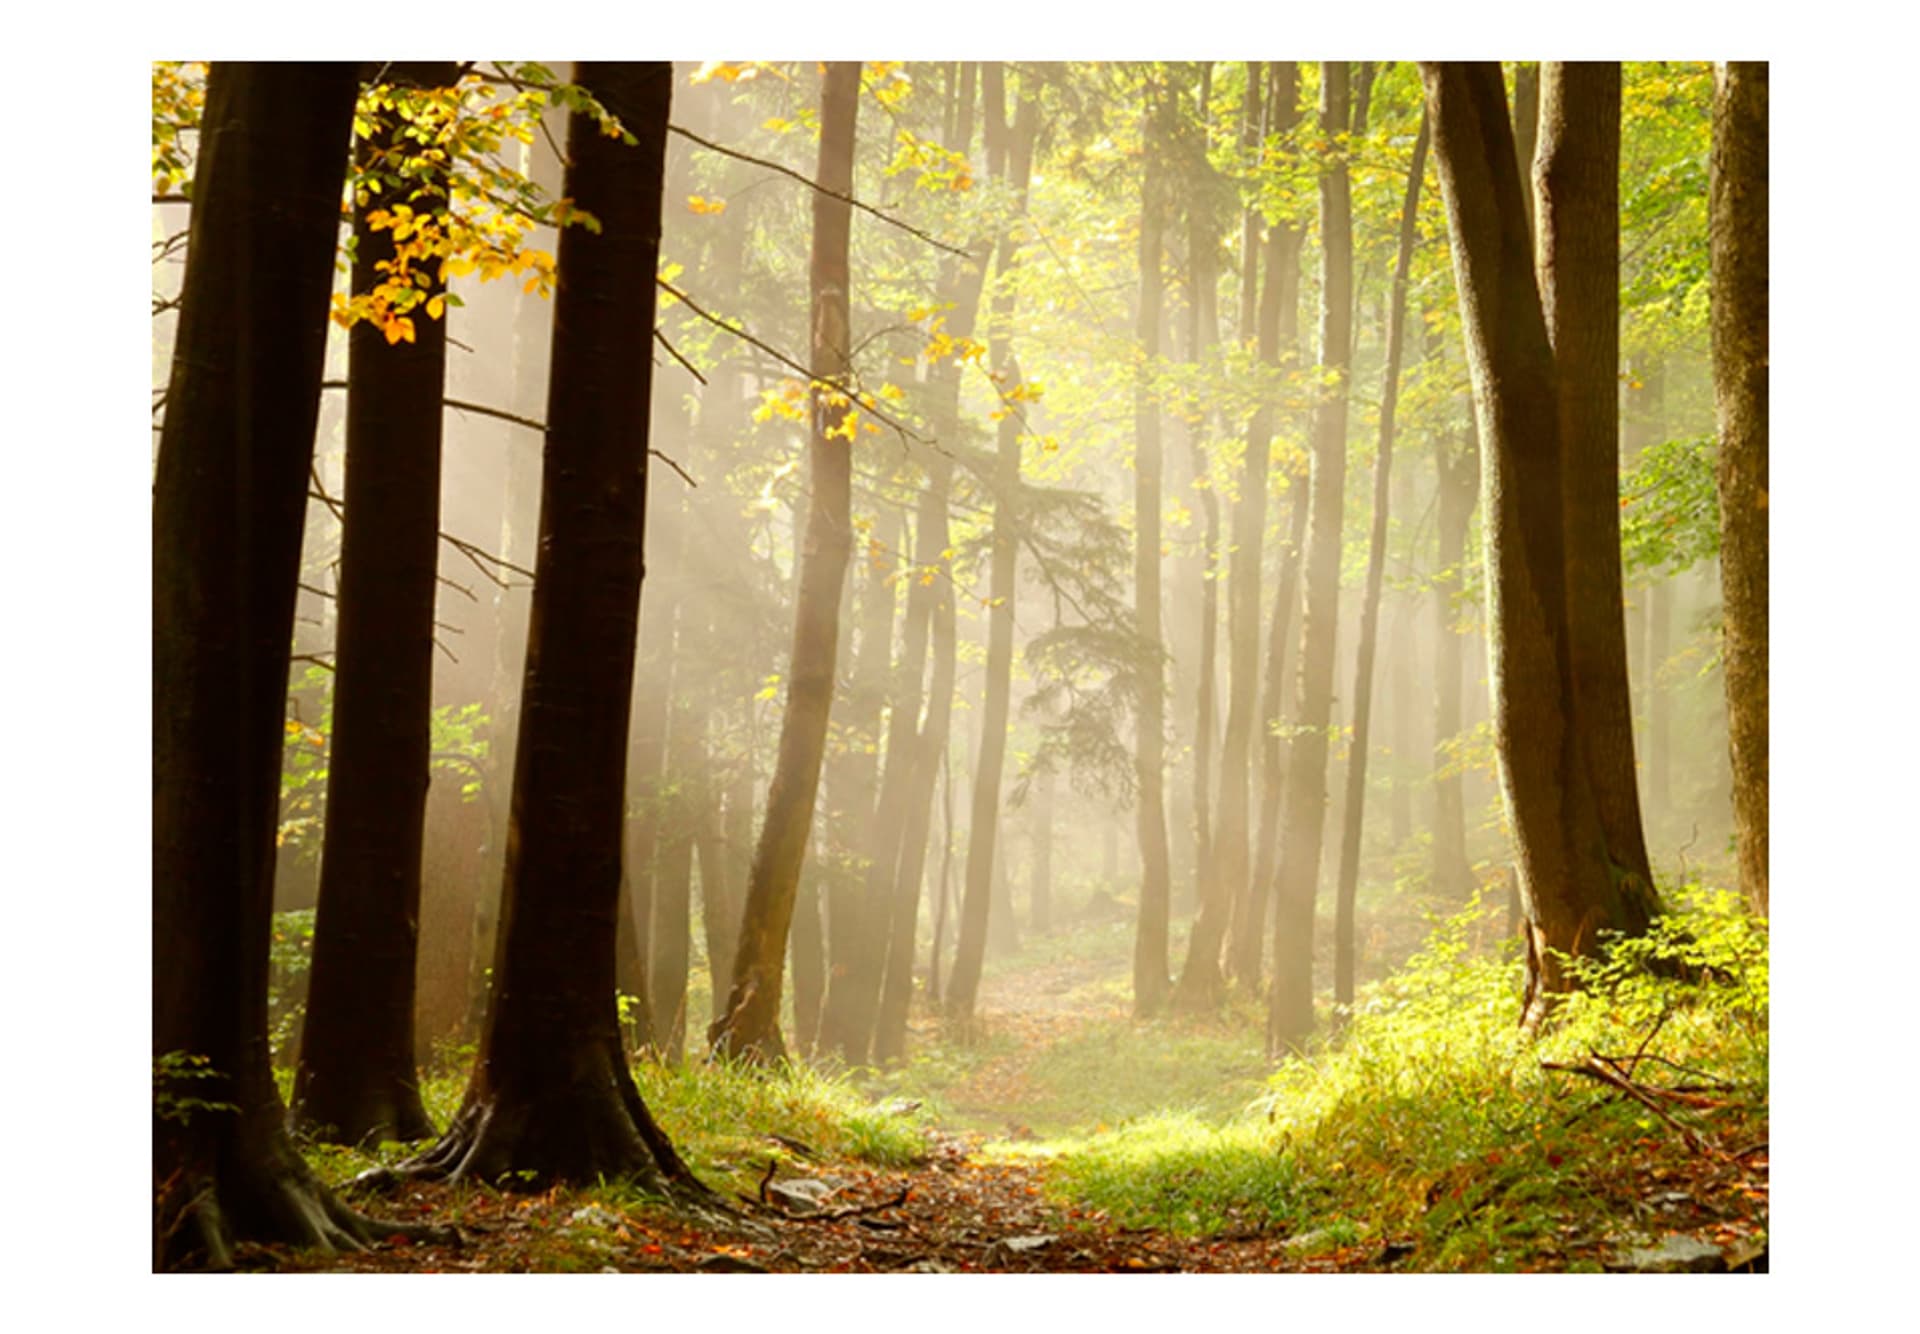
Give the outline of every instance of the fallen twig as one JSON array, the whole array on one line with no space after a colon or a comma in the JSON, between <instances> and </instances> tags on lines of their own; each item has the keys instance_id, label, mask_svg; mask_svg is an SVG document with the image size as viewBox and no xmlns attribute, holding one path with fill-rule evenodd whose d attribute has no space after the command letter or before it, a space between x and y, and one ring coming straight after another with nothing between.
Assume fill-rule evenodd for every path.
<instances>
[{"instance_id":1,"label":"fallen twig","mask_svg":"<svg viewBox=\"0 0 1920 1334\"><path fill-rule=\"evenodd\" d=\"M1706 1141L1694 1130L1675 1118L1657 1102L1654 1093L1666 1090L1650 1090L1640 1086L1603 1061L1595 1054L1590 1054L1586 1062L1575 1064L1541 1061L1541 1068L1565 1072L1597 1080L1633 1098L1681 1134L1695 1151L1723 1159L1728 1157L1725 1151Z\"/></svg>"}]
</instances>

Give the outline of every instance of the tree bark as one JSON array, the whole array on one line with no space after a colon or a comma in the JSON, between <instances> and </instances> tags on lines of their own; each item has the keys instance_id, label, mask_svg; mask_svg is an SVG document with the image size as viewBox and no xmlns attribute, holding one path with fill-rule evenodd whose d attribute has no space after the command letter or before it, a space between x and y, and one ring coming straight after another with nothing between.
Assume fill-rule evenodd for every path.
<instances>
[{"instance_id":1,"label":"tree bark","mask_svg":"<svg viewBox=\"0 0 1920 1334\"><path fill-rule=\"evenodd\" d=\"M364 320L350 331L344 508L337 603L333 728L328 756L327 811L306 1015L292 1101L295 1128L332 1143L421 1139L434 1133L420 1098L414 1059L415 972L430 745L446 325L423 307L410 314L414 338L391 343L377 326ZM395 187L409 141L398 113L391 110L358 150L363 169L379 173L390 189L356 207L353 291L377 289L395 252L392 230L371 227L369 212L403 202L423 214L445 205L445 190L423 183L404 195ZM395 86L432 89L450 86L458 76L452 62L391 66L384 77Z\"/></svg>"},{"instance_id":2,"label":"tree bark","mask_svg":"<svg viewBox=\"0 0 1920 1334\"><path fill-rule=\"evenodd\" d=\"M1392 457L1400 364L1403 355L1405 306L1417 226L1417 212L1428 143L1428 129L1424 117L1414 145L1404 200L1388 316L1377 453L1375 458L1368 568L1360 615L1353 701L1353 734L1349 754L1336 901L1335 958L1335 1021L1343 1023L1353 1004L1356 966L1355 907L1371 725L1373 672L1387 539Z\"/></svg>"},{"instance_id":3,"label":"tree bark","mask_svg":"<svg viewBox=\"0 0 1920 1334\"><path fill-rule=\"evenodd\" d=\"M1321 230L1323 241L1319 361L1330 382L1315 407L1311 439L1310 492L1304 580L1305 593L1295 731L1290 743L1281 842L1275 888L1274 973L1269 1004L1267 1051L1273 1057L1300 1043L1313 1029L1313 932L1327 793L1326 777L1338 603L1352 316L1352 239L1350 190L1343 148L1335 147L1335 160L1323 168L1320 179ZM1343 61L1322 64L1321 129L1330 142L1348 127L1348 71Z\"/></svg>"},{"instance_id":4,"label":"tree bark","mask_svg":"<svg viewBox=\"0 0 1920 1334\"><path fill-rule=\"evenodd\" d=\"M840 593L851 545L851 437L855 424L846 405L833 403L818 381L843 381L850 368L848 249L854 139L861 70L859 62L830 62L823 75L818 191L813 194L812 313L812 436L809 448L809 507L800 571L786 710L765 817L752 868L726 1015L708 1033L716 1055L766 1060L785 1058L778 1017L784 948L812 821L834 687Z\"/></svg>"},{"instance_id":5,"label":"tree bark","mask_svg":"<svg viewBox=\"0 0 1920 1334\"><path fill-rule=\"evenodd\" d=\"M1768 65L1764 62L1726 62L1716 66L1710 190L1710 240L1713 277L1711 327L1719 448L1717 480L1720 503L1724 670L1732 771L1735 841L1741 888L1758 915L1769 912L1768 782L1769 680L1768 380L1769 376L1768 219Z\"/></svg>"},{"instance_id":6,"label":"tree bark","mask_svg":"<svg viewBox=\"0 0 1920 1334\"><path fill-rule=\"evenodd\" d=\"M1556 367L1534 277L1521 184L1498 65L1442 62L1421 66L1449 223L1486 465L1482 471L1495 730L1503 794L1517 845L1517 872L1529 946L1528 987L1522 1018L1531 1027L1545 1019L1552 997L1570 986L1563 958L1594 953L1604 930L1639 933L1658 909L1657 902L1613 874L1581 744L1574 693L1562 511L1562 461Z\"/></svg>"},{"instance_id":7,"label":"tree bark","mask_svg":"<svg viewBox=\"0 0 1920 1334\"><path fill-rule=\"evenodd\" d=\"M1613 873L1636 880L1651 894L1652 880L1639 806L1626 637L1619 517L1619 249L1620 69L1615 62L1547 62L1542 73L1541 137L1535 164L1536 263L1544 315L1557 371L1569 624L1576 716Z\"/></svg>"},{"instance_id":8,"label":"tree bark","mask_svg":"<svg viewBox=\"0 0 1920 1334\"><path fill-rule=\"evenodd\" d=\"M371 1230L319 1184L287 1138L267 1039L268 962L285 693L340 200L358 77L353 64L216 64L210 70L194 184L190 245L154 485L153 546L154 1111L155 1260L170 1267L201 1255L212 1268L231 1265L233 1241L249 1238L352 1249L371 1241ZM203 1057L212 1078L179 1077L160 1063ZM187 1097L227 1105L168 1116Z\"/></svg>"}]
</instances>

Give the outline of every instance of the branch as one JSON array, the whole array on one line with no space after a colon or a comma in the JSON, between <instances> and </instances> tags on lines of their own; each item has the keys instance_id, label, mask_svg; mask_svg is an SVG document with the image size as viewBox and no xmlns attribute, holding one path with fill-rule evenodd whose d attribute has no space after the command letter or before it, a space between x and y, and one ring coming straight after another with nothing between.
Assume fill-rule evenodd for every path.
<instances>
[{"instance_id":1,"label":"branch","mask_svg":"<svg viewBox=\"0 0 1920 1334\"><path fill-rule=\"evenodd\" d=\"M935 248L964 259L973 258L967 252L943 242L922 230L853 197L827 188L801 173L776 162L754 156L709 140L678 125L669 123L668 130L712 151L777 172L831 198L835 198L910 234Z\"/></svg>"},{"instance_id":2,"label":"branch","mask_svg":"<svg viewBox=\"0 0 1920 1334\"><path fill-rule=\"evenodd\" d=\"M703 386L708 384L706 377L689 362L673 345L657 327L654 332L654 337L683 368Z\"/></svg>"},{"instance_id":3,"label":"branch","mask_svg":"<svg viewBox=\"0 0 1920 1334\"><path fill-rule=\"evenodd\" d=\"M324 655L314 654L297 654L291 656L290 662L307 662L321 667L330 672L336 671L332 662L326 659Z\"/></svg>"},{"instance_id":4,"label":"branch","mask_svg":"<svg viewBox=\"0 0 1920 1334\"><path fill-rule=\"evenodd\" d=\"M863 400L854 386L816 376L809 367L804 366L750 333L741 325L735 324L702 308L685 293L664 279L656 279L658 286L683 303L698 317L729 333L772 357L778 362L806 378L809 384L822 386L849 396L858 408L886 424L903 438L925 446L938 447L937 440L921 435L872 404Z\"/></svg>"},{"instance_id":5,"label":"branch","mask_svg":"<svg viewBox=\"0 0 1920 1334\"><path fill-rule=\"evenodd\" d=\"M438 537L453 547L469 560L485 577L503 589L513 587L508 581L483 564L482 560L531 580L535 577L533 572L484 550L444 530L439 530ZM344 507L341 501L328 493L321 481L316 467L310 467L310 484L309 497L323 503L337 519L344 520Z\"/></svg>"}]
</instances>

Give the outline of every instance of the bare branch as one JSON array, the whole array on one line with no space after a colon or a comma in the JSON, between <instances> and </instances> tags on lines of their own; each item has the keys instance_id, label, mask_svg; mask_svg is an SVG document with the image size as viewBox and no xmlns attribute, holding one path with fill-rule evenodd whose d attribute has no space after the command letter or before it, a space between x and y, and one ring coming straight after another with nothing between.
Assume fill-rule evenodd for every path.
<instances>
[{"instance_id":1,"label":"bare branch","mask_svg":"<svg viewBox=\"0 0 1920 1334\"><path fill-rule=\"evenodd\" d=\"M656 328L653 336L681 366L703 386L708 384L707 378L683 356L666 337L662 331Z\"/></svg>"},{"instance_id":2,"label":"bare branch","mask_svg":"<svg viewBox=\"0 0 1920 1334\"><path fill-rule=\"evenodd\" d=\"M829 197L837 199L909 234L936 248L964 259L973 258L967 252L937 239L926 232L849 195L827 189L803 174L774 161L757 157L707 139L676 124L668 124L669 131L720 154L774 171Z\"/></svg>"}]
</instances>

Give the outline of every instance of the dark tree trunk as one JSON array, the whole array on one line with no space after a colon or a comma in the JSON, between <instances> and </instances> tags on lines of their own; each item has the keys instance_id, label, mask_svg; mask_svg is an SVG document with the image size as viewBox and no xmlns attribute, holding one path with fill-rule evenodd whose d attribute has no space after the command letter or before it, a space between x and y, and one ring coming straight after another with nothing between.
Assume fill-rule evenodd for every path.
<instances>
[{"instance_id":1,"label":"dark tree trunk","mask_svg":"<svg viewBox=\"0 0 1920 1334\"><path fill-rule=\"evenodd\" d=\"M989 641L979 758L975 768L967 858L956 953L946 997L947 1013L963 1028L971 1025L985 950L1000 811L1000 800L1010 706L1017 560L1016 517L1010 512L1019 483L1021 425L1017 414L1007 413L999 423L994 481L995 517L991 541ZM1015 197L1014 213L1023 212L1039 123L1038 90L1024 87L1011 130L994 129L1005 118L1001 67L989 64L985 71L989 157L999 155ZM1021 385L1020 369L1011 349L1016 298L1008 284L995 296L989 354L1000 394L1010 394ZM1017 240L1010 227L1000 237L998 271L1005 276L1018 266Z\"/></svg>"},{"instance_id":2,"label":"dark tree trunk","mask_svg":"<svg viewBox=\"0 0 1920 1334\"><path fill-rule=\"evenodd\" d=\"M638 140L626 146L580 114L569 118L566 193L600 221L600 230L564 228L560 239L538 549L498 946L479 1056L460 1111L438 1144L404 1166L407 1173L453 1179L588 1180L628 1176L653 1186L698 1187L641 1100L627 1067L615 1006L615 946L624 817L626 752L643 563L652 324L671 69L668 64L579 64L575 74Z\"/></svg>"},{"instance_id":3,"label":"dark tree trunk","mask_svg":"<svg viewBox=\"0 0 1920 1334\"><path fill-rule=\"evenodd\" d=\"M1421 66L1450 231L1486 463L1482 472L1496 738L1504 797L1517 844L1518 878L1529 946L1528 993L1522 1012L1529 1026L1544 1020L1551 997L1569 987L1564 958L1594 953L1605 930L1639 933L1658 909L1658 902L1612 874L1576 719L1561 508L1562 466L1556 369L1535 281L1519 173L1498 65L1444 62Z\"/></svg>"},{"instance_id":4,"label":"dark tree trunk","mask_svg":"<svg viewBox=\"0 0 1920 1334\"><path fill-rule=\"evenodd\" d=\"M1351 361L1352 293L1352 230L1348 171L1343 157L1323 169L1320 179L1321 230L1323 241L1319 361L1331 382L1315 407L1311 437L1310 492L1304 578L1305 591L1295 733L1290 743L1275 897L1274 964L1267 1032L1268 1055L1278 1055L1304 1040L1313 1030L1313 943L1315 910L1327 798L1327 774L1344 500L1348 382ZM1348 73L1343 61L1322 64L1321 127L1329 141L1349 124Z\"/></svg>"},{"instance_id":5,"label":"dark tree trunk","mask_svg":"<svg viewBox=\"0 0 1920 1334\"><path fill-rule=\"evenodd\" d=\"M1620 65L1608 62L1548 63L1544 65L1540 141L1535 165L1536 257L1542 304L1557 371L1570 640L1576 715L1613 874L1635 880L1650 894L1652 883L1637 790L1619 522L1619 249Z\"/></svg>"},{"instance_id":6,"label":"dark tree trunk","mask_svg":"<svg viewBox=\"0 0 1920 1334\"><path fill-rule=\"evenodd\" d=\"M1343 1022L1353 1003L1356 966L1355 907L1371 725L1373 672L1386 547L1399 371L1403 353L1405 304L1417 227L1417 212L1428 143L1427 127L1424 118L1414 144L1403 207L1388 318L1377 453L1375 458L1368 565L1360 615L1352 709L1353 731L1349 754L1336 899L1335 956L1335 1022Z\"/></svg>"},{"instance_id":7,"label":"dark tree trunk","mask_svg":"<svg viewBox=\"0 0 1920 1334\"><path fill-rule=\"evenodd\" d=\"M1732 771L1735 839L1741 888L1757 914L1769 912L1768 782L1769 682L1768 380L1769 376L1768 226L1768 65L1764 62L1729 62L1716 66L1710 196L1710 230L1713 274L1711 330L1719 445L1718 486L1721 515L1721 579L1724 613L1724 669Z\"/></svg>"},{"instance_id":8,"label":"dark tree trunk","mask_svg":"<svg viewBox=\"0 0 1920 1334\"><path fill-rule=\"evenodd\" d=\"M1308 476L1304 466L1288 472L1289 526L1279 552L1280 557L1266 643L1259 733L1260 801L1257 840L1244 890L1233 898L1227 954L1227 973L1249 989L1258 989L1265 938L1265 916L1277 852L1280 799L1284 780L1286 751L1278 732L1287 707L1294 645L1293 616L1299 602L1299 574L1309 508ZM1277 346L1284 365L1298 356L1299 257L1302 239L1298 226L1288 221L1279 301ZM1278 62L1273 68L1269 123L1276 132L1290 132L1298 121L1298 75L1296 62Z\"/></svg>"},{"instance_id":9,"label":"dark tree trunk","mask_svg":"<svg viewBox=\"0 0 1920 1334\"><path fill-rule=\"evenodd\" d=\"M372 1240L372 1226L338 1204L292 1148L270 1062L267 1010L274 857L286 685L338 219L358 75L350 64L215 64L210 70L194 185L190 246L154 486L153 537L153 992L155 1264L174 1265L200 1255L212 1267L230 1266L234 1240L255 1239L354 1249ZM187 1057L204 1061L211 1078L173 1077ZM183 1098L224 1104L171 1117Z\"/></svg>"},{"instance_id":10,"label":"dark tree trunk","mask_svg":"<svg viewBox=\"0 0 1920 1334\"><path fill-rule=\"evenodd\" d=\"M764 823L753 861L726 1015L711 1026L709 1036L716 1055L778 1060L785 1055L778 1025L785 943L811 827L834 687L840 593L851 547L851 448L848 407L834 404L816 387L812 394L812 436L809 448L809 508L800 565L787 703ZM850 366L848 249L854 140L861 69L859 62L830 62L822 75L821 143L817 180L824 189L813 194L813 247L811 271L812 373L817 381L843 382Z\"/></svg>"},{"instance_id":11,"label":"dark tree trunk","mask_svg":"<svg viewBox=\"0 0 1920 1334\"><path fill-rule=\"evenodd\" d=\"M371 322L358 323L350 334L345 494L339 577L333 728L328 758L328 801L307 1008L292 1102L295 1128L333 1143L423 1139L434 1132L420 1099L414 1060L415 974L425 810L428 789L440 493L442 399L445 394L446 323L418 307L410 315L415 337L393 343ZM393 159L408 153L403 121L392 110L358 149L361 166L388 182L376 207L405 203L423 213L445 205L445 190L424 187L404 193ZM372 228L364 204L356 209L352 288L357 295L377 289L395 252L392 230ZM441 88L458 78L453 63L390 66L385 78L402 87Z\"/></svg>"}]
</instances>

